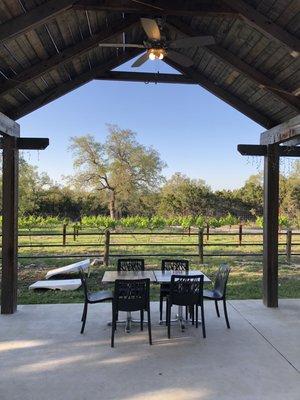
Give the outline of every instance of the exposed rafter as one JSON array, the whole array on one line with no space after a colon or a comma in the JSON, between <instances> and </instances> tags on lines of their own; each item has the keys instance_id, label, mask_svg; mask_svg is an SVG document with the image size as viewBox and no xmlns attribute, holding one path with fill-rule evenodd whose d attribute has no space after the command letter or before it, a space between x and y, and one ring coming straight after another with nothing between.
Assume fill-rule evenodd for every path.
<instances>
[{"instance_id":1,"label":"exposed rafter","mask_svg":"<svg viewBox=\"0 0 300 400\"><path fill-rule=\"evenodd\" d=\"M286 91L279 85L258 70L248 64L226 49L218 45L213 45L205 47L208 52L223 62L231 66L239 72L254 82L260 87L271 93L286 104L298 112L300 111L300 100L293 94ZM176 18L167 20L171 22L168 25L172 28L185 35L190 36L196 36L200 34L188 25Z\"/></svg>"},{"instance_id":2,"label":"exposed rafter","mask_svg":"<svg viewBox=\"0 0 300 400\"><path fill-rule=\"evenodd\" d=\"M0 26L0 42L3 42L24 32L30 29L33 29L40 24L44 23L50 19L53 18L60 13L72 7L75 0L49 0L41 5L25 13L6 22Z\"/></svg>"},{"instance_id":3,"label":"exposed rafter","mask_svg":"<svg viewBox=\"0 0 300 400\"><path fill-rule=\"evenodd\" d=\"M68 81L40 96L25 104L9 113L10 117L14 119L17 119L41 107L83 85L91 81L97 76L118 66L128 61L132 58L140 54L144 50L138 49L130 49L125 52L117 56L112 58L99 66L80 75L71 81Z\"/></svg>"},{"instance_id":4,"label":"exposed rafter","mask_svg":"<svg viewBox=\"0 0 300 400\"><path fill-rule=\"evenodd\" d=\"M131 72L123 71L110 71L99 75L94 79L100 80L111 81L138 82L149 83L159 83L180 84L196 84L190 78L180 74L158 73Z\"/></svg>"},{"instance_id":5,"label":"exposed rafter","mask_svg":"<svg viewBox=\"0 0 300 400\"><path fill-rule=\"evenodd\" d=\"M20 136L20 128L19 124L18 124L2 113L0 111L0 134L3 135L12 136L16 137Z\"/></svg>"},{"instance_id":6,"label":"exposed rafter","mask_svg":"<svg viewBox=\"0 0 300 400\"><path fill-rule=\"evenodd\" d=\"M275 23L270 19L258 11L246 2L242 0L222 0L224 4L229 6L240 14L243 19L250 25L272 39L276 39L280 44L287 48L294 57L297 57L300 53L300 40L285 30Z\"/></svg>"},{"instance_id":7,"label":"exposed rafter","mask_svg":"<svg viewBox=\"0 0 300 400\"><path fill-rule=\"evenodd\" d=\"M129 0L126 2L118 0L108 0L99 2L99 0L80 0L74 5L74 9L95 10L102 11L115 12L134 13L142 15L155 16L166 16L170 15L181 16L186 16L229 15L237 15L237 12L228 6L223 4L197 4L196 6L193 4L189 4L185 6L174 6L172 2L160 1L151 7L146 4L148 2L134 2Z\"/></svg>"},{"instance_id":8,"label":"exposed rafter","mask_svg":"<svg viewBox=\"0 0 300 400\"><path fill-rule=\"evenodd\" d=\"M300 139L300 114L295 117L279 125L275 126L271 129L262 133L260 139L260 144L264 145L271 144L278 144L286 142L296 144L297 144L296 139Z\"/></svg>"},{"instance_id":9,"label":"exposed rafter","mask_svg":"<svg viewBox=\"0 0 300 400\"><path fill-rule=\"evenodd\" d=\"M247 104L243 102L243 101L224 89L222 87L218 86L198 71L192 67L183 67L170 60L166 58L165 60L167 64L168 64L178 71L192 79L196 83L203 87L210 92L248 117L266 128L270 128L277 124L268 117L264 115L254 108Z\"/></svg>"},{"instance_id":10,"label":"exposed rafter","mask_svg":"<svg viewBox=\"0 0 300 400\"><path fill-rule=\"evenodd\" d=\"M2 84L0 88L0 95L4 95L11 90L20 88L25 84L35 79L61 64L65 64L75 57L77 57L97 46L101 42L105 40L110 39L119 34L120 34L128 29L138 22L140 20L135 16L129 16L129 17L116 23L112 26L102 31L67 48L63 51L46 60L39 63L29 68L15 76L13 79L9 79L6 83Z\"/></svg>"}]
</instances>

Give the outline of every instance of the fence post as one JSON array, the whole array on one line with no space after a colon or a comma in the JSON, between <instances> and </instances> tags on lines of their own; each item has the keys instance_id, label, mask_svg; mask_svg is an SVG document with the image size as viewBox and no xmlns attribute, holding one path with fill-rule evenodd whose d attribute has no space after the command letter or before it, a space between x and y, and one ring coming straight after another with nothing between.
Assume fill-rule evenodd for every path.
<instances>
[{"instance_id":1,"label":"fence post","mask_svg":"<svg viewBox=\"0 0 300 400\"><path fill-rule=\"evenodd\" d=\"M291 258L292 244L292 231L291 229L287 229L286 236L286 259L288 264L292 263L291 262Z\"/></svg>"},{"instance_id":2,"label":"fence post","mask_svg":"<svg viewBox=\"0 0 300 400\"><path fill-rule=\"evenodd\" d=\"M73 231L73 240L76 241L76 227L74 224Z\"/></svg>"},{"instance_id":3,"label":"fence post","mask_svg":"<svg viewBox=\"0 0 300 400\"><path fill-rule=\"evenodd\" d=\"M208 223L207 223L206 227L206 231L207 241L209 241L210 227Z\"/></svg>"},{"instance_id":4,"label":"fence post","mask_svg":"<svg viewBox=\"0 0 300 400\"><path fill-rule=\"evenodd\" d=\"M67 245L66 244L66 235L67 231L66 233L67 229L67 224L63 224L63 246Z\"/></svg>"},{"instance_id":5,"label":"fence post","mask_svg":"<svg viewBox=\"0 0 300 400\"><path fill-rule=\"evenodd\" d=\"M202 228L200 228L198 234L198 246L199 262L201 264L203 264L204 259L203 250L203 234L204 232Z\"/></svg>"},{"instance_id":6,"label":"fence post","mask_svg":"<svg viewBox=\"0 0 300 400\"><path fill-rule=\"evenodd\" d=\"M108 266L109 262L109 254L110 236L110 232L111 231L107 230L105 232L105 245L103 259L104 266Z\"/></svg>"},{"instance_id":7,"label":"fence post","mask_svg":"<svg viewBox=\"0 0 300 400\"><path fill-rule=\"evenodd\" d=\"M239 226L239 243L240 247L242 243L243 230L243 226L241 223Z\"/></svg>"}]
</instances>

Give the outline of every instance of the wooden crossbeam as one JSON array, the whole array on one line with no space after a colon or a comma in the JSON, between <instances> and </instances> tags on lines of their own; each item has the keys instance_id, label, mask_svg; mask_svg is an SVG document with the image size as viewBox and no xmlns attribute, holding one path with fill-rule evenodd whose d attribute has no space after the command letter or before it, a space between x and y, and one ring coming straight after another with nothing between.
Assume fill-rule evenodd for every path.
<instances>
[{"instance_id":1,"label":"wooden crossbeam","mask_svg":"<svg viewBox=\"0 0 300 400\"><path fill-rule=\"evenodd\" d=\"M156 83L182 84L196 84L193 80L183 75L166 73L150 73L138 72L116 71L110 71L99 75L95 78L96 80L117 81L131 82Z\"/></svg>"},{"instance_id":2,"label":"wooden crossbeam","mask_svg":"<svg viewBox=\"0 0 300 400\"><path fill-rule=\"evenodd\" d=\"M112 26L100 32L69 47L57 54L29 68L10 79L0 87L0 94L3 95L14 89L18 89L29 82L48 72L59 65L64 65L74 58L83 54L94 48L101 42L111 39L127 30L139 22L139 19L135 16L130 16L125 19L115 22Z\"/></svg>"},{"instance_id":3,"label":"wooden crossbeam","mask_svg":"<svg viewBox=\"0 0 300 400\"><path fill-rule=\"evenodd\" d=\"M0 26L0 42L3 42L18 35L36 27L54 17L60 13L71 8L75 0L49 0L41 5L19 16L9 20Z\"/></svg>"},{"instance_id":4,"label":"wooden crossbeam","mask_svg":"<svg viewBox=\"0 0 300 400\"><path fill-rule=\"evenodd\" d=\"M18 137L20 134L20 126L13 120L12 120L8 117L2 113L0 111L0 134L5 135Z\"/></svg>"},{"instance_id":5,"label":"wooden crossbeam","mask_svg":"<svg viewBox=\"0 0 300 400\"><path fill-rule=\"evenodd\" d=\"M15 149L22 150L43 150L48 147L49 143L49 139L47 138L31 138L25 137L27 138L21 137L23 138L17 137L14 146ZM4 141L1 137L0 140L0 149L3 149L5 145Z\"/></svg>"},{"instance_id":6,"label":"wooden crossbeam","mask_svg":"<svg viewBox=\"0 0 300 400\"><path fill-rule=\"evenodd\" d=\"M102 73L110 70L115 68L120 65L128 61L134 57L140 54L143 50L139 49L129 49L117 56L112 58L109 60L93 69L81 74L75 78L71 81L68 81L38 97L25 104L18 108L8 112L11 118L17 119L22 117L39 108L44 105L49 103L54 100L89 82Z\"/></svg>"},{"instance_id":7,"label":"wooden crossbeam","mask_svg":"<svg viewBox=\"0 0 300 400\"><path fill-rule=\"evenodd\" d=\"M147 4L147 2L140 2L113 0L99 2L99 0L80 0L74 5L74 9L93 10L112 12L117 12L132 13L141 15L156 16L163 16L174 15L183 17L186 16L209 16L207 15L218 16L229 15L236 16L237 12L227 5L221 4L210 4L208 3L195 5L191 3L183 7L174 6L171 2L161 1L152 6Z\"/></svg>"},{"instance_id":8,"label":"wooden crossbeam","mask_svg":"<svg viewBox=\"0 0 300 400\"><path fill-rule=\"evenodd\" d=\"M218 45L205 46L205 50L222 61L250 79L260 87L271 93L277 98L298 112L300 111L300 99L293 94L286 91L279 85L255 68L251 66L226 49ZM173 17L168 19L168 25L180 33L189 36L198 36L200 32L178 19Z\"/></svg>"},{"instance_id":9,"label":"wooden crossbeam","mask_svg":"<svg viewBox=\"0 0 300 400\"><path fill-rule=\"evenodd\" d=\"M287 142L291 143L291 140L298 139L300 138L300 114L295 117L279 125L275 126L267 131L261 133L260 140L260 144L276 144ZM294 141L292 142L297 144Z\"/></svg>"},{"instance_id":10,"label":"wooden crossbeam","mask_svg":"<svg viewBox=\"0 0 300 400\"><path fill-rule=\"evenodd\" d=\"M267 156L268 154L268 146L266 145L255 145L243 144L239 144L237 147L238 152L242 155L247 156ZM300 157L300 147L294 146L279 146L278 151L279 158L280 157Z\"/></svg>"},{"instance_id":11,"label":"wooden crossbeam","mask_svg":"<svg viewBox=\"0 0 300 400\"><path fill-rule=\"evenodd\" d=\"M241 15L241 16L247 23L267 36L271 39L276 40L283 46L288 49L292 56L297 57L300 53L300 40L296 37L291 34L275 23L270 19L258 11L246 2L242 0L222 0L223 3L229 6ZM300 13L300 6L299 11Z\"/></svg>"},{"instance_id":12,"label":"wooden crossbeam","mask_svg":"<svg viewBox=\"0 0 300 400\"><path fill-rule=\"evenodd\" d=\"M275 125L275 122L268 117L264 115L257 110L251 106L243 102L243 101L221 87L217 85L210 80L193 67L184 67L172 61L166 57L164 60L165 62L178 71L187 76L195 82L225 102L244 114L259 124L265 127L271 127Z\"/></svg>"}]
</instances>

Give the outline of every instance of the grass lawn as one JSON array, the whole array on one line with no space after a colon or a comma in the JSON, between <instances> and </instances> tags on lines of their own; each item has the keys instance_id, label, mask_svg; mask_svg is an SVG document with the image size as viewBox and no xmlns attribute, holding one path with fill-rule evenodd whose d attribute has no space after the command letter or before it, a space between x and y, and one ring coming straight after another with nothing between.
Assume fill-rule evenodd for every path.
<instances>
[{"instance_id":1,"label":"grass lawn","mask_svg":"<svg viewBox=\"0 0 300 400\"><path fill-rule=\"evenodd\" d=\"M204 264L199 264L199 258L191 255L197 254L197 235L187 236L154 235L149 236L129 234L120 236L111 235L111 248L110 267L92 267L89 279L91 289L98 290L103 287L101 280L104 271L108 269L116 269L116 258L112 254L133 254L137 256L141 254L175 254L186 253L185 258L190 260L190 269L200 269L207 275L213 279L219 264L226 261L232 267L228 287L228 299L257 299L262 298L262 256L248 256L244 255L250 253L261 253L262 249L261 243L262 237L258 235L247 236L243 237L243 244L252 243L252 246L238 246L238 236L210 236L208 242L206 236L205 239L204 260ZM62 236L55 236L21 237L18 245L28 245L32 247L20 247L19 252L19 273L18 300L19 304L83 302L82 290L69 291L29 291L28 286L37 280L44 279L46 272L50 269L84 259L86 254L94 254L100 257L103 253L103 235L94 235L87 236L79 235L75 242L72 236L67 236L67 244L72 246L57 247L62 244ZM300 298L300 256L293 256L291 265L285 264L285 256L281 255L280 259L279 276L279 296L283 298ZM166 257L155 257L144 256L147 269L160 269L161 259ZM71 257L63 259L43 258L36 259L30 257L34 255L45 256L51 256L57 254ZM158 300L159 285L152 284L151 295L153 300ZM244 256L215 256L220 253L240 253ZM300 253L300 245L293 246L293 253ZM132 245L146 242L149 246L142 245L137 247ZM82 258L72 258L73 254L82 255ZM280 252L284 253L285 245L280 246ZM295 236L295 242L300 242L300 236ZM196 246L176 246L177 243L181 245L191 244ZM167 245L159 247L157 243L166 243ZM51 245L51 247L42 247L45 245ZM22 256L29 257L23 260ZM282 237L281 242L286 238Z\"/></svg>"}]
</instances>

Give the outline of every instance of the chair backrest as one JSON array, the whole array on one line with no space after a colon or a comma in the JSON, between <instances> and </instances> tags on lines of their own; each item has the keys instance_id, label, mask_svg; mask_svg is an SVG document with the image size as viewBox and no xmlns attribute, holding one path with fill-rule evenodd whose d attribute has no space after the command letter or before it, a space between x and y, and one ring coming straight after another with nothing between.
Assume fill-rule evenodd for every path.
<instances>
[{"instance_id":1,"label":"chair backrest","mask_svg":"<svg viewBox=\"0 0 300 400\"><path fill-rule=\"evenodd\" d=\"M135 311L140 310L147 309L150 299L149 295L150 289L150 281L149 277L144 279L137 279L127 280L119 279L115 280L114 297L114 305L118 310L123 311Z\"/></svg>"},{"instance_id":2,"label":"chair backrest","mask_svg":"<svg viewBox=\"0 0 300 400\"><path fill-rule=\"evenodd\" d=\"M163 259L162 262L161 267L161 271L188 271L189 269L189 262L188 260L180 259Z\"/></svg>"},{"instance_id":3,"label":"chair backrest","mask_svg":"<svg viewBox=\"0 0 300 400\"><path fill-rule=\"evenodd\" d=\"M214 285L214 290L218 292L223 296L225 296L226 292L227 283L230 271L230 269L229 265L225 264L221 264L217 273Z\"/></svg>"},{"instance_id":4,"label":"chair backrest","mask_svg":"<svg viewBox=\"0 0 300 400\"><path fill-rule=\"evenodd\" d=\"M144 271L145 269L144 263L144 259L118 259L117 264L117 270L120 271Z\"/></svg>"},{"instance_id":5,"label":"chair backrest","mask_svg":"<svg viewBox=\"0 0 300 400\"><path fill-rule=\"evenodd\" d=\"M81 280L82 286L84 293L85 298L87 301L88 297L88 291L87 280L86 275L83 269L81 268L80 267L78 271L79 275L79 276Z\"/></svg>"},{"instance_id":6,"label":"chair backrest","mask_svg":"<svg viewBox=\"0 0 300 400\"><path fill-rule=\"evenodd\" d=\"M188 305L201 304L203 297L203 285L204 275L191 275L187 276L177 275L172 275L171 280L170 295L171 303L178 305Z\"/></svg>"}]
</instances>

